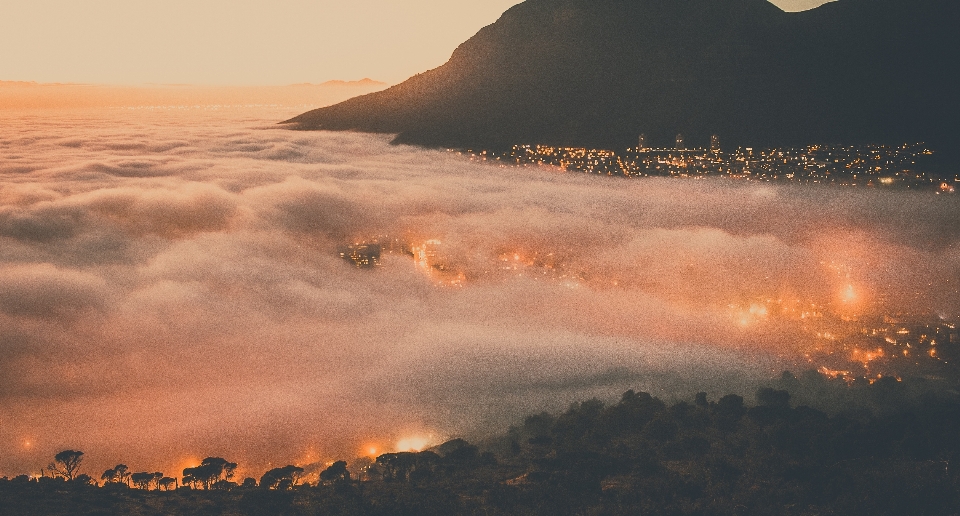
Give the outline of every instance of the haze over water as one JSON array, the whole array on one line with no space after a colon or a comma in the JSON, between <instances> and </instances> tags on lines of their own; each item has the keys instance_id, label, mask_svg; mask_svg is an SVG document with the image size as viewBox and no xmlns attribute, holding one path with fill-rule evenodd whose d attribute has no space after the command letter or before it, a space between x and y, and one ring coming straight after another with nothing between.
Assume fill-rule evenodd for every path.
<instances>
[{"instance_id":1,"label":"haze over water","mask_svg":"<svg viewBox=\"0 0 960 516\"><path fill-rule=\"evenodd\" d=\"M0 475L34 473L61 449L83 449L92 473L123 461L135 469L176 473L204 456L224 456L258 476L268 464L309 463L397 449L400 440L431 442L500 430L526 413L557 409L590 397L612 398L632 387L668 398L749 389L753 382L803 364L808 335L801 319L774 315L773 300L814 305L851 318L905 312L957 317L960 306L960 207L956 196L876 190L805 187L720 180L620 179L565 173L549 168L503 168L449 152L388 145L389 136L289 131L274 124L303 110L295 107L196 107L0 111L0 428ZM394 246L375 270L360 269L338 256L340 246L375 241Z\"/></svg>"}]
</instances>

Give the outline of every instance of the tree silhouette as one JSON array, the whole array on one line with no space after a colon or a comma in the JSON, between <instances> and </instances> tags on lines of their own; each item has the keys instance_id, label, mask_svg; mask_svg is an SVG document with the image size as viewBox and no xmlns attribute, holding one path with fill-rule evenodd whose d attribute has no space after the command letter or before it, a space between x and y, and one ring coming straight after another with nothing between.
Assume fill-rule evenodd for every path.
<instances>
[{"instance_id":1,"label":"tree silhouette","mask_svg":"<svg viewBox=\"0 0 960 516\"><path fill-rule=\"evenodd\" d=\"M321 482L328 483L333 483L350 482L350 474L347 468L347 463L344 461L337 461L320 473L319 478Z\"/></svg>"},{"instance_id":2,"label":"tree silhouette","mask_svg":"<svg viewBox=\"0 0 960 516\"><path fill-rule=\"evenodd\" d=\"M131 480L135 486L139 489L147 490L152 482L153 478L152 474L144 472L134 473L131 476Z\"/></svg>"},{"instance_id":3,"label":"tree silhouette","mask_svg":"<svg viewBox=\"0 0 960 516\"><path fill-rule=\"evenodd\" d=\"M790 393L785 390L777 390L766 387L758 390L756 394L756 398L759 405L763 406L779 408L789 408Z\"/></svg>"},{"instance_id":4,"label":"tree silhouette","mask_svg":"<svg viewBox=\"0 0 960 516\"><path fill-rule=\"evenodd\" d=\"M78 484L85 485L91 485L96 486L97 484L96 480L86 474L79 474L74 478L73 482Z\"/></svg>"},{"instance_id":5,"label":"tree silhouette","mask_svg":"<svg viewBox=\"0 0 960 516\"><path fill-rule=\"evenodd\" d=\"M164 477L158 480L158 488L167 491L172 489L170 488L176 488L177 484L177 479L170 477Z\"/></svg>"},{"instance_id":6,"label":"tree silhouette","mask_svg":"<svg viewBox=\"0 0 960 516\"><path fill-rule=\"evenodd\" d=\"M405 482L425 480L433 476L436 472L441 460L439 455L430 451L418 452L403 452L384 454L377 457L376 464L381 467L384 480Z\"/></svg>"},{"instance_id":7,"label":"tree silhouette","mask_svg":"<svg viewBox=\"0 0 960 516\"><path fill-rule=\"evenodd\" d=\"M107 483L119 483L128 484L130 480L130 474L128 466L124 464L117 464L114 468L105 470L100 479Z\"/></svg>"},{"instance_id":8,"label":"tree silhouette","mask_svg":"<svg viewBox=\"0 0 960 516\"><path fill-rule=\"evenodd\" d=\"M196 484L203 485L204 489L208 489L215 483L220 480L230 480L237 466L237 464L218 457L207 457L201 463L201 465L193 468L185 468L182 472L184 479L184 483L190 483L192 488Z\"/></svg>"},{"instance_id":9,"label":"tree silhouette","mask_svg":"<svg viewBox=\"0 0 960 516\"><path fill-rule=\"evenodd\" d=\"M130 477L135 486L140 489L148 490L152 484L155 484L159 490L159 481L163 478L163 474L159 472L152 473L143 472L132 474Z\"/></svg>"},{"instance_id":10,"label":"tree silhouette","mask_svg":"<svg viewBox=\"0 0 960 516\"><path fill-rule=\"evenodd\" d=\"M211 489L216 490L224 491L228 491L238 487L238 484L234 482L226 480L219 480L211 485Z\"/></svg>"},{"instance_id":11,"label":"tree silhouette","mask_svg":"<svg viewBox=\"0 0 960 516\"><path fill-rule=\"evenodd\" d=\"M303 468L291 465L280 468L275 468L268 471L261 477L260 483L260 487L268 489L286 490L295 487L299 482L300 478L304 471Z\"/></svg>"},{"instance_id":12,"label":"tree silhouette","mask_svg":"<svg viewBox=\"0 0 960 516\"><path fill-rule=\"evenodd\" d=\"M442 463L448 471L447 472L458 470L469 470L475 468L481 464L481 455L478 448L462 439L454 439L440 445L436 450L442 457Z\"/></svg>"},{"instance_id":13,"label":"tree silhouette","mask_svg":"<svg viewBox=\"0 0 960 516\"><path fill-rule=\"evenodd\" d=\"M82 461L84 453L80 451L69 450L65 450L56 454L53 462L48 465L48 469L56 476L64 478L67 480L73 480Z\"/></svg>"}]
</instances>

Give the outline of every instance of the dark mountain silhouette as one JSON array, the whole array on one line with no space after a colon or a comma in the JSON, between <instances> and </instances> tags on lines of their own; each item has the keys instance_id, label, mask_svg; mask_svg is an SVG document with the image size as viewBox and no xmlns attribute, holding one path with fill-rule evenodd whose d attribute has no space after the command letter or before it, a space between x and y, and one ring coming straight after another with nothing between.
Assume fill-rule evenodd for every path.
<instances>
[{"instance_id":1,"label":"dark mountain silhouette","mask_svg":"<svg viewBox=\"0 0 960 516\"><path fill-rule=\"evenodd\" d=\"M960 76L960 3L949 0L841 0L802 13L786 13L764 0L528 0L513 7L458 48L447 63L386 90L303 114L287 122L301 129L351 130L397 134L396 142L451 148L504 148L519 142L621 148L634 145L641 132L655 145L668 145L681 132L689 144L705 146L711 134L718 134L725 145L762 145L924 141L950 147L960 136L956 77Z\"/></svg>"}]
</instances>

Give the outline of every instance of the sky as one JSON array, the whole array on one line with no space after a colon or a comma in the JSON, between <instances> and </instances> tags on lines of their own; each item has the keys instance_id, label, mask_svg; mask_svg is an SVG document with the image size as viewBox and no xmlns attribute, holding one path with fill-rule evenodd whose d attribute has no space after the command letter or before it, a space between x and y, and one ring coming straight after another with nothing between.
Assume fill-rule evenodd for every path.
<instances>
[{"instance_id":1,"label":"sky","mask_svg":"<svg viewBox=\"0 0 960 516\"><path fill-rule=\"evenodd\" d=\"M760 380L813 367L802 359L822 329L801 314L809 306L841 316L930 311L955 320L960 302L960 197L908 192L714 180L620 179L560 171L553 167L503 168L452 153L389 144L390 136L285 130L275 121L296 113L266 108L146 108L141 109L0 111L0 427L0 476L37 472L61 449L85 451L85 471L95 475L121 462L135 470L177 473L206 456L220 456L242 464L241 476L259 476L270 463L302 465L401 449L403 442L433 443L501 431L531 412L556 411L593 396L612 401L628 389L648 391L667 400L687 399L701 389L714 398L733 391L749 397ZM342 246L374 240L396 247L375 270L359 269L337 255Z\"/></svg>"},{"instance_id":2,"label":"sky","mask_svg":"<svg viewBox=\"0 0 960 516\"><path fill-rule=\"evenodd\" d=\"M517 2L513 0L168 0L162 2L142 0L11 0L4 3L0 26L0 80L113 84L140 84L275 85L369 78L393 84L444 63L456 47ZM823 2L816 0L780 0L773 2L786 10L803 10Z\"/></svg>"}]
</instances>

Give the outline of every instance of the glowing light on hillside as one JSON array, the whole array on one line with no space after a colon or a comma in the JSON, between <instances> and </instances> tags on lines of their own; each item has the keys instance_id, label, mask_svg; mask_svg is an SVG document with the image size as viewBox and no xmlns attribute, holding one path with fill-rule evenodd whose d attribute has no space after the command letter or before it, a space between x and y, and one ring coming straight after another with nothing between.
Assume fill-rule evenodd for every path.
<instances>
[{"instance_id":1,"label":"glowing light on hillside","mask_svg":"<svg viewBox=\"0 0 960 516\"><path fill-rule=\"evenodd\" d=\"M862 363L866 368L870 362L885 357L885 351L881 348L879 348L874 351L864 351L857 349L852 352L852 360Z\"/></svg>"},{"instance_id":2,"label":"glowing light on hillside","mask_svg":"<svg viewBox=\"0 0 960 516\"><path fill-rule=\"evenodd\" d=\"M410 252L413 256L415 266L438 284L444 286L463 287L466 280L466 275L462 271L449 267L444 261L444 257L439 253L443 242L433 239L418 245L411 245Z\"/></svg>"},{"instance_id":3,"label":"glowing light on hillside","mask_svg":"<svg viewBox=\"0 0 960 516\"><path fill-rule=\"evenodd\" d=\"M853 303L858 300L858 296L856 291L852 285L847 285L843 290L841 294L841 298L844 303Z\"/></svg>"},{"instance_id":4,"label":"glowing light on hillside","mask_svg":"<svg viewBox=\"0 0 960 516\"><path fill-rule=\"evenodd\" d=\"M734 308L736 311L734 316L740 326L745 327L750 326L755 323L768 318L769 314L769 310L766 305L758 303L753 303L746 309L736 307L736 305L732 305L731 308Z\"/></svg>"},{"instance_id":5,"label":"glowing light on hillside","mask_svg":"<svg viewBox=\"0 0 960 516\"><path fill-rule=\"evenodd\" d=\"M430 443L430 439L422 437L410 437L399 440L396 447L398 452L418 452L428 447Z\"/></svg>"},{"instance_id":6,"label":"glowing light on hillside","mask_svg":"<svg viewBox=\"0 0 960 516\"><path fill-rule=\"evenodd\" d=\"M414 261L418 268L428 272L437 265L438 249L442 244L439 240L428 240L422 244L413 246L411 250L414 257Z\"/></svg>"},{"instance_id":7,"label":"glowing light on hillside","mask_svg":"<svg viewBox=\"0 0 960 516\"><path fill-rule=\"evenodd\" d=\"M317 462L321 459L320 455L312 446L305 451L297 461L296 464L308 464Z\"/></svg>"},{"instance_id":8,"label":"glowing light on hillside","mask_svg":"<svg viewBox=\"0 0 960 516\"><path fill-rule=\"evenodd\" d=\"M823 375L833 378L843 377L851 375L850 371L839 370L831 369L822 365L818 370Z\"/></svg>"}]
</instances>

